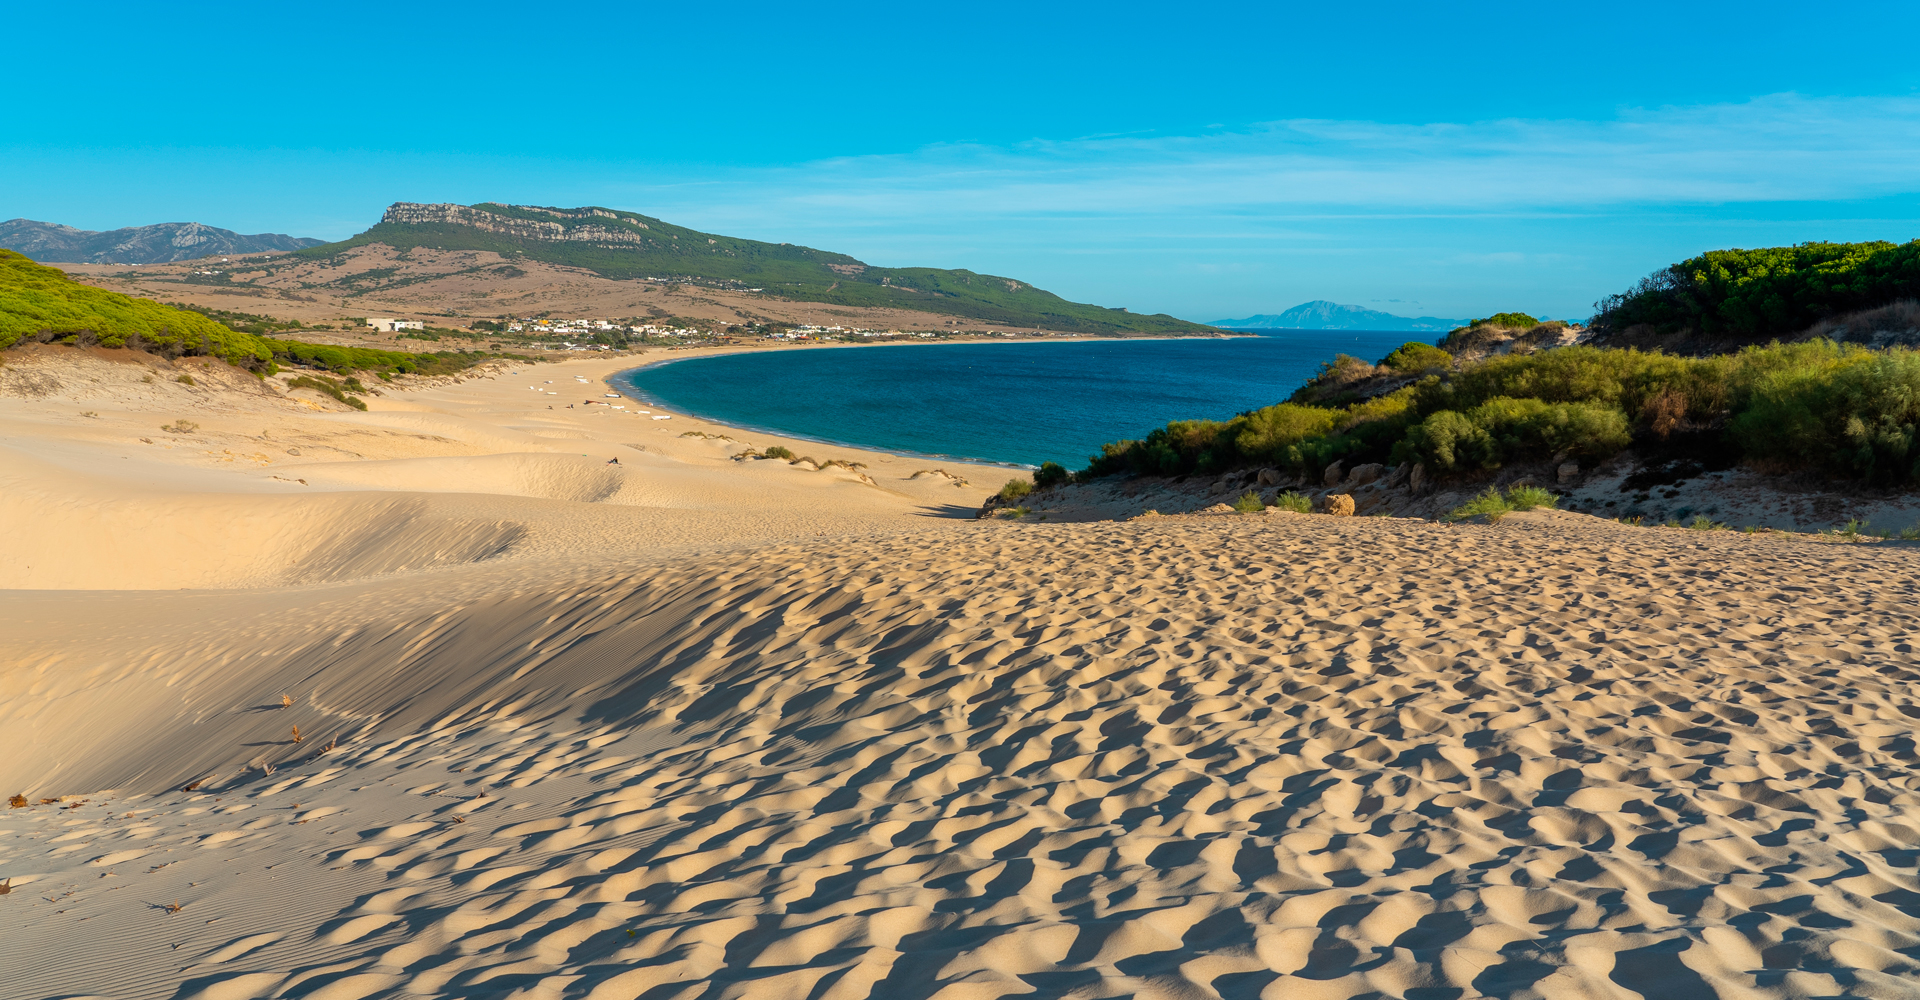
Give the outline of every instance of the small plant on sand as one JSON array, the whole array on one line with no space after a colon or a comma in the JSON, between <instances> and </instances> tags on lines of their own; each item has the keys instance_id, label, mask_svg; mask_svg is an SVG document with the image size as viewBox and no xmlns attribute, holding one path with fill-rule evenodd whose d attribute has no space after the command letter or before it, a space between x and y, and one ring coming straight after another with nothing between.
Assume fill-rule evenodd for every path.
<instances>
[{"instance_id":1,"label":"small plant on sand","mask_svg":"<svg viewBox=\"0 0 1920 1000\"><path fill-rule=\"evenodd\" d=\"M796 460L795 454L789 449L778 445L765 448L761 453L764 458L785 460L791 463Z\"/></svg>"},{"instance_id":2,"label":"small plant on sand","mask_svg":"<svg viewBox=\"0 0 1920 1000\"><path fill-rule=\"evenodd\" d=\"M1842 525L1822 533L1850 542L1857 542L1868 522L1855 518Z\"/></svg>"},{"instance_id":3,"label":"small plant on sand","mask_svg":"<svg viewBox=\"0 0 1920 1000\"><path fill-rule=\"evenodd\" d=\"M1313 505L1309 497L1294 491L1290 490L1277 496L1272 506L1285 511L1303 514L1311 513Z\"/></svg>"},{"instance_id":4,"label":"small plant on sand","mask_svg":"<svg viewBox=\"0 0 1920 1000\"><path fill-rule=\"evenodd\" d=\"M190 374L181 374L176 378L176 382L189 386L194 386L196 383Z\"/></svg>"},{"instance_id":5,"label":"small plant on sand","mask_svg":"<svg viewBox=\"0 0 1920 1000\"><path fill-rule=\"evenodd\" d=\"M1005 509L1007 516L1017 519L1027 517L1031 512L1030 507L1023 505Z\"/></svg>"},{"instance_id":6,"label":"small plant on sand","mask_svg":"<svg viewBox=\"0 0 1920 1000\"><path fill-rule=\"evenodd\" d=\"M283 708L291 708L294 703L290 696L283 694L279 705Z\"/></svg>"},{"instance_id":7,"label":"small plant on sand","mask_svg":"<svg viewBox=\"0 0 1920 1000\"><path fill-rule=\"evenodd\" d=\"M1513 510L1501 495L1497 487L1490 486L1487 490L1449 513L1449 520L1459 521L1480 515L1486 515L1490 523L1497 523L1506 514Z\"/></svg>"},{"instance_id":8,"label":"small plant on sand","mask_svg":"<svg viewBox=\"0 0 1920 1000\"><path fill-rule=\"evenodd\" d=\"M1727 530L1728 525L1714 521L1706 515L1696 515L1687 526L1690 530L1707 531Z\"/></svg>"},{"instance_id":9,"label":"small plant on sand","mask_svg":"<svg viewBox=\"0 0 1920 1000\"><path fill-rule=\"evenodd\" d=\"M155 380L151 374L142 375L141 382L148 384L152 384Z\"/></svg>"},{"instance_id":10,"label":"small plant on sand","mask_svg":"<svg viewBox=\"0 0 1920 1000\"><path fill-rule=\"evenodd\" d=\"M1003 500L1015 500L1026 496L1032 493L1034 488L1031 481L1024 479L1011 479L998 491L998 496Z\"/></svg>"},{"instance_id":11,"label":"small plant on sand","mask_svg":"<svg viewBox=\"0 0 1920 1000\"><path fill-rule=\"evenodd\" d=\"M1253 491L1248 491L1234 500L1231 505L1235 511L1243 513L1252 513L1264 510L1266 506L1257 493Z\"/></svg>"},{"instance_id":12,"label":"small plant on sand","mask_svg":"<svg viewBox=\"0 0 1920 1000\"><path fill-rule=\"evenodd\" d=\"M82 411L80 415L84 417L93 418L98 418L99 414L95 411Z\"/></svg>"},{"instance_id":13,"label":"small plant on sand","mask_svg":"<svg viewBox=\"0 0 1920 1000\"><path fill-rule=\"evenodd\" d=\"M1490 486L1486 491L1449 513L1449 519L1457 521L1480 515L1486 515L1490 523L1496 523L1508 513L1543 508L1554 508L1559 499L1548 490L1530 485L1520 485L1509 488L1504 497L1496 486Z\"/></svg>"},{"instance_id":14,"label":"small plant on sand","mask_svg":"<svg viewBox=\"0 0 1920 1000\"><path fill-rule=\"evenodd\" d=\"M303 742L304 738L300 732L297 725L292 726L291 736L292 742L298 744Z\"/></svg>"},{"instance_id":15,"label":"small plant on sand","mask_svg":"<svg viewBox=\"0 0 1920 1000\"><path fill-rule=\"evenodd\" d=\"M1548 490L1530 485L1514 486L1508 490L1505 498L1508 505L1513 511L1524 511L1539 508L1555 508L1559 499Z\"/></svg>"},{"instance_id":16,"label":"small plant on sand","mask_svg":"<svg viewBox=\"0 0 1920 1000\"><path fill-rule=\"evenodd\" d=\"M182 419L170 424L164 424L159 427L163 432L185 435L194 433L199 429L199 425L192 421Z\"/></svg>"},{"instance_id":17,"label":"small plant on sand","mask_svg":"<svg viewBox=\"0 0 1920 1000\"><path fill-rule=\"evenodd\" d=\"M1920 523L1903 529L1888 536L1890 538L1896 538L1902 540L1920 540Z\"/></svg>"},{"instance_id":18,"label":"small plant on sand","mask_svg":"<svg viewBox=\"0 0 1920 1000\"><path fill-rule=\"evenodd\" d=\"M23 808L29 806L29 800L22 794L17 794L9 797L9 808Z\"/></svg>"},{"instance_id":19,"label":"small plant on sand","mask_svg":"<svg viewBox=\"0 0 1920 1000\"><path fill-rule=\"evenodd\" d=\"M163 906L162 909L169 915L173 915L183 911L184 907L177 899L174 903Z\"/></svg>"},{"instance_id":20,"label":"small plant on sand","mask_svg":"<svg viewBox=\"0 0 1920 1000\"><path fill-rule=\"evenodd\" d=\"M1624 516L1617 519L1617 523L1624 525L1637 527L1643 525L1643 516L1636 515L1632 516Z\"/></svg>"},{"instance_id":21,"label":"small plant on sand","mask_svg":"<svg viewBox=\"0 0 1920 1000\"><path fill-rule=\"evenodd\" d=\"M1071 473L1063 466L1057 463L1049 461L1043 463L1033 474L1033 480L1036 488L1044 489L1070 481Z\"/></svg>"},{"instance_id":22,"label":"small plant on sand","mask_svg":"<svg viewBox=\"0 0 1920 1000\"><path fill-rule=\"evenodd\" d=\"M346 394L350 391L365 392L364 388L357 378L350 378L340 383L327 378L302 375L288 380L287 389L306 388L313 389L364 412L368 408L362 399Z\"/></svg>"}]
</instances>

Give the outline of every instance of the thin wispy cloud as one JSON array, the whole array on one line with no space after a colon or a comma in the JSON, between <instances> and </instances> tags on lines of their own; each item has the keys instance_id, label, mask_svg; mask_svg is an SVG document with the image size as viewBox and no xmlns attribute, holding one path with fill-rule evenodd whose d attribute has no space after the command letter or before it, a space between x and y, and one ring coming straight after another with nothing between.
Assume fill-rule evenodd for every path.
<instances>
[{"instance_id":1,"label":"thin wispy cloud","mask_svg":"<svg viewBox=\"0 0 1920 1000\"><path fill-rule=\"evenodd\" d=\"M1432 213L1573 210L1622 206L1856 199L1912 192L1920 182L1920 100L1905 98L1816 99L1781 94L1736 104L1626 111L1605 121L1521 120L1413 125L1311 120L1271 122L1245 130L1167 137L1124 136L1029 142L1013 146L940 145L904 154L824 160L786 168L743 171L683 184L644 187L634 193L709 217L796 216L897 223L917 219L1234 214L1267 216L1347 210Z\"/></svg>"}]
</instances>

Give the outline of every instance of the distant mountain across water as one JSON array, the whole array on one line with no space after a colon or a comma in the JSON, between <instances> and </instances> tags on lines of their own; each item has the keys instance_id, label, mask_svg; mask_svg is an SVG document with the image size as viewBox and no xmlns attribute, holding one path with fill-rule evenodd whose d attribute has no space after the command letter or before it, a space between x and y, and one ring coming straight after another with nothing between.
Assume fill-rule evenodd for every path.
<instances>
[{"instance_id":1,"label":"distant mountain across water","mask_svg":"<svg viewBox=\"0 0 1920 1000\"><path fill-rule=\"evenodd\" d=\"M275 234L245 235L195 222L158 224L99 232L21 218L0 222L0 248L13 250L42 263L68 263L154 264L201 258L210 255L292 251L322 244L322 240Z\"/></svg>"},{"instance_id":2,"label":"distant mountain across water","mask_svg":"<svg viewBox=\"0 0 1920 1000\"><path fill-rule=\"evenodd\" d=\"M1209 325L1230 329L1370 330L1377 331L1444 332L1466 325L1468 321L1433 317L1410 318L1370 309L1323 300L1315 300L1296 306L1278 314L1262 314L1240 319L1218 320Z\"/></svg>"}]
</instances>

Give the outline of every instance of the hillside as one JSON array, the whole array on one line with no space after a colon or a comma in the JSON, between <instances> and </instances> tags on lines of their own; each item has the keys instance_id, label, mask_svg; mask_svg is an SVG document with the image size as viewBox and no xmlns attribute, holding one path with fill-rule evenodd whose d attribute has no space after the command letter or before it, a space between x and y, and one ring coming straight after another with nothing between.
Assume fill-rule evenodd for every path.
<instances>
[{"instance_id":1,"label":"hillside","mask_svg":"<svg viewBox=\"0 0 1920 1000\"><path fill-rule=\"evenodd\" d=\"M388 208L380 223L350 240L300 250L299 256L320 262L359 247L383 244L401 251L416 249L486 251L505 257L585 269L608 279L669 279L790 299L859 308L902 309L969 319L985 324L1090 333L1199 333L1210 328L1162 314L1147 315L1071 302L1019 280L961 270L874 267L847 255L790 244L775 244L700 232L635 213L598 208L560 209L483 203L475 206L399 203Z\"/></svg>"},{"instance_id":2,"label":"hillside","mask_svg":"<svg viewBox=\"0 0 1920 1000\"><path fill-rule=\"evenodd\" d=\"M209 256L296 250L322 244L321 240L274 234L246 235L197 223L167 223L99 232L19 218L0 223L0 248L17 251L36 261L61 263L151 264L194 259Z\"/></svg>"},{"instance_id":3,"label":"hillside","mask_svg":"<svg viewBox=\"0 0 1920 1000\"><path fill-rule=\"evenodd\" d=\"M1369 330L1374 331L1443 332L1464 325L1464 321L1431 317L1410 318L1356 306L1340 304L1325 300L1315 300L1294 307L1277 314L1260 314L1242 319L1226 319L1215 321L1212 326L1231 329Z\"/></svg>"}]
</instances>

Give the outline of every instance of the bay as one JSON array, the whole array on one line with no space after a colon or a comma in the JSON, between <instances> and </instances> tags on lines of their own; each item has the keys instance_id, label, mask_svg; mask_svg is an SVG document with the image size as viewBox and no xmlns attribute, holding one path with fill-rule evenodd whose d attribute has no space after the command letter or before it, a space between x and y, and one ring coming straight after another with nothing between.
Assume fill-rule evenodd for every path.
<instances>
[{"instance_id":1,"label":"bay","mask_svg":"<svg viewBox=\"0 0 1920 1000\"><path fill-rule=\"evenodd\" d=\"M1268 330L1251 337L1194 339L932 344L801 350L779 349L669 361L623 372L614 381L641 400L745 429L884 451L1029 466L1052 460L1077 470L1104 442L1138 437L1174 419L1228 419L1238 413L1282 401L1339 351L1374 362L1415 336L1404 332Z\"/></svg>"}]
</instances>

